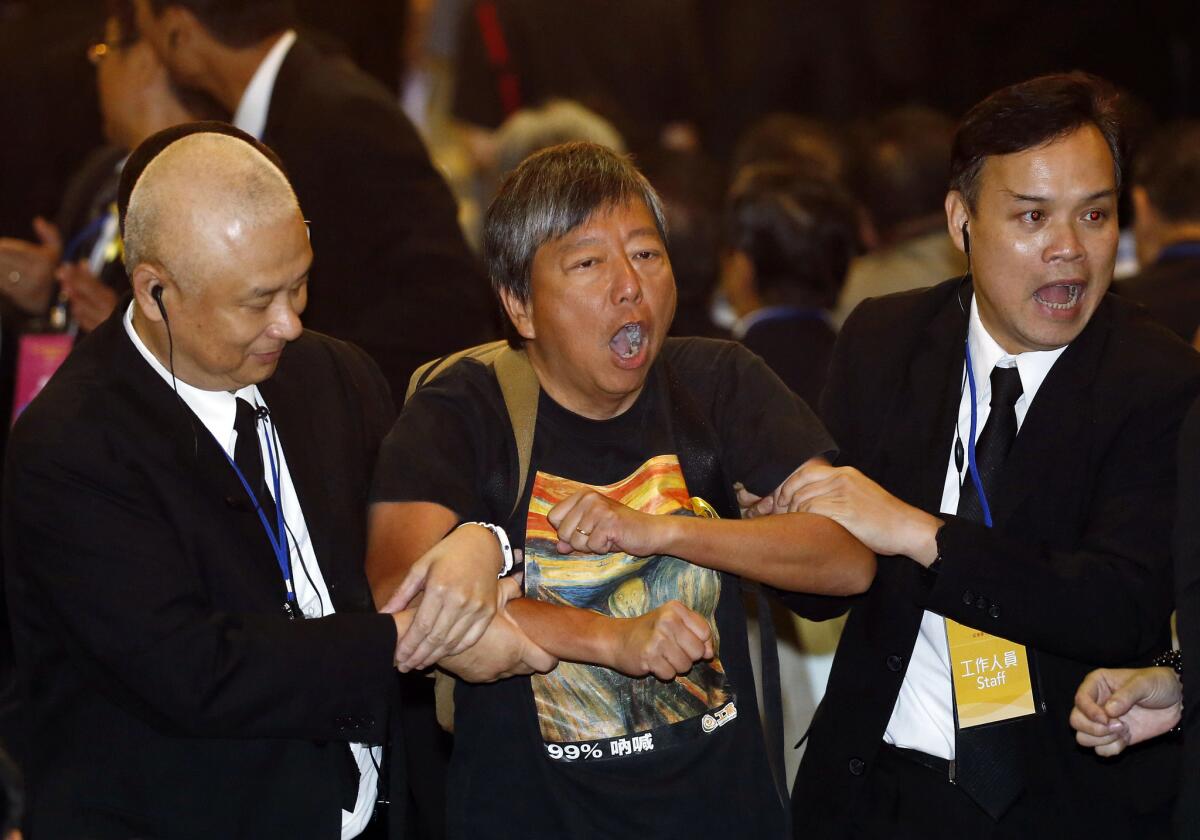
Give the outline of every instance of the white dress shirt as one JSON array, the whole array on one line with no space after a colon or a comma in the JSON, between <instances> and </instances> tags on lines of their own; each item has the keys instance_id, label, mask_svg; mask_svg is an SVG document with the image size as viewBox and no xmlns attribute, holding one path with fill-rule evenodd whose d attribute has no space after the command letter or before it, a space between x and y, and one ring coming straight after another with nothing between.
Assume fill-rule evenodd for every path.
<instances>
[{"instance_id":1,"label":"white dress shirt","mask_svg":"<svg viewBox=\"0 0 1200 840\"><path fill-rule=\"evenodd\" d=\"M884 742L950 760L954 759L955 738L952 678L944 616L925 610L907 671L884 735ZM1014 356L1006 353L987 331L980 320L977 302L972 298L968 334L976 392L976 440L981 433L990 411L991 387L990 376L994 366L1017 367L1023 390L1015 405L1018 431L1045 377L1066 347L1048 351L1029 351ZM958 472L953 456L955 437L948 444L948 463L940 509L942 513L954 514L957 510L963 480L970 480L965 463L963 473ZM970 437L971 405L964 360L962 393L957 422L957 433L965 449Z\"/></svg>"},{"instance_id":2,"label":"white dress shirt","mask_svg":"<svg viewBox=\"0 0 1200 840\"><path fill-rule=\"evenodd\" d=\"M288 467L286 457L268 418L256 427L260 430L259 440L264 466L270 464L269 458L275 457L283 500L281 508L288 531L290 562L292 566L294 587L298 605L308 620L332 615L335 611L314 550L300 503ZM229 456L233 457L237 436L234 427L237 397L255 406L267 406L256 385L247 386L236 391L208 391L196 388L181 380L175 379L177 394ZM351 743L351 749L360 772L359 788L354 812L342 811L342 840L348 840L359 835L370 821L375 803L378 780L376 766L381 756L381 748ZM147 348L133 326L132 317L136 301L131 303L124 316L125 330L140 354L168 385L172 387L172 375ZM273 481L267 480L268 492L275 498ZM283 588L281 579L280 594L282 599Z\"/></svg>"},{"instance_id":3,"label":"white dress shirt","mask_svg":"<svg viewBox=\"0 0 1200 840\"><path fill-rule=\"evenodd\" d=\"M298 37L294 30L288 29L275 43L259 65L243 93L233 117L232 124L258 139L262 139L273 90L279 70L288 52Z\"/></svg>"}]
</instances>

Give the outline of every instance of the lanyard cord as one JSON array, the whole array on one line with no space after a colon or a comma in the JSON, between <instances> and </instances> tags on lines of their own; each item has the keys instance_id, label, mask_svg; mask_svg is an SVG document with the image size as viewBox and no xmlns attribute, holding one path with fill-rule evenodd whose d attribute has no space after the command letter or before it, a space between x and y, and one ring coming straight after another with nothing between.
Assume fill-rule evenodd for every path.
<instances>
[{"instance_id":1,"label":"lanyard cord","mask_svg":"<svg viewBox=\"0 0 1200 840\"><path fill-rule=\"evenodd\" d=\"M990 528L993 524L990 507L984 491L976 462L977 396L977 392L968 338L964 343L966 359L966 372L969 386L971 414L970 427L970 434L967 445L968 465L970 475L980 501L984 524Z\"/></svg>"},{"instance_id":2,"label":"lanyard cord","mask_svg":"<svg viewBox=\"0 0 1200 840\"><path fill-rule=\"evenodd\" d=\"M272 531L258 498L253 491L244 475L232 457L222 449L250 499L273 549L285 584L288 611L291 616L296 614L296 599L293 582L286 532L281 503L280 476L271 442L266 429L263 428L263 440L266 445L273 483L276 513L276 529Z\"/></svg>"}]
</instances>

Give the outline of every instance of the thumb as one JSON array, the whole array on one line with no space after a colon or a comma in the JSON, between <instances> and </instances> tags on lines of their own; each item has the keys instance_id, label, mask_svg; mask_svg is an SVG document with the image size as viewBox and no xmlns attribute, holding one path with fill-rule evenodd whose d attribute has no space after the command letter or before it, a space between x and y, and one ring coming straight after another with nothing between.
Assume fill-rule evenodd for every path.
<instances>
[{"instance_id":1,"label":"thumb","mask_svg":"<svg viewBox=\"0 0 1200 840\"><path fill-rule=\"evenodd\" d=\"M57 252L61 253L62 249L62 239L58 228L53 224L41 216L36 216L33 220L33 228L35 233L43 245L53 248Z\"/></svg>"},{"instance_id":2,"label":"thumb","mask_svg":"<svg viewBox=\"0 0 1200 840\"><path fill-rule=\"evenodd\" d=\"M514 599L522 596L521 581L515 575L502 578L498 583L500 604L503 605Z\"/></svg>"},{"instance_id":3,"label":"thumb","mask_svg":"<svg viewBox=\"0 0 1200 840\"><path fill-rule=\"evenodd\" d=\"M1147 699L1149 688L1147 681L1140 679L1133 679L1116 688L1104 704L1105 713L1112 719L1123 715L1136 705Z\"/></svg>"}]
</instances>

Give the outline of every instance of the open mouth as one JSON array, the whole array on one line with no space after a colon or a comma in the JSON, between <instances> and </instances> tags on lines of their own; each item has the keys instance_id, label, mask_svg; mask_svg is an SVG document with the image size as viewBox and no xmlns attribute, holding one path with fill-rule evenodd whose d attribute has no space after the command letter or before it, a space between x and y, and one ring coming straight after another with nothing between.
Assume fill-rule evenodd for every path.
<instances>
[{"instance_id":1,"label":"open mouth","mask_svg":"<svg viewBox=\"0 0 1200 840\"><path fill-rule=\"evenodd\" d=\"M1073 309L1079 302L1083 295L1084 287L1083 283L1062 283L1043 286L1032 295L1037 302L1051 309L1062 311Z\"/></svg>"},{"instance_id":2,"label":"open mouth","mask_svg":"<svg viewBox=\"0 0 1200 840\"><path fill-rule=\"evenodd\" d=\"M623 325L610 340L609 346L620 359L626 360L634 358L642 348L644 340L644 333L641 324L631 322Z\"/></svg>"}]
</instances>

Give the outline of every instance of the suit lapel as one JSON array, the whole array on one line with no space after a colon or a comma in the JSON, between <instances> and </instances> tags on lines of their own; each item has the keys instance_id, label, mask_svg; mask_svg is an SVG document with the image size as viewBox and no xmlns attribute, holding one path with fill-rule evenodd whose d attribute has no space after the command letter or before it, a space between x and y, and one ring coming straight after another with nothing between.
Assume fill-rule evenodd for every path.
<instances>
[{"instance_id":1,"label":"suit lapel","mask_svg":"<svg viewBox=\"0 0 1200 840\"><path fill-rule=\"evenodd\" d=\"M230 466L222 448L199 420L143 358L125 333L123 317L128 301L126 297L114 315L97 330L95 336L110 345L116 387L128 390L124 404L134 407L144 426L166 439L173 456L169 469L195 476L203 496L213 500L213 506L228 514L211 523L212 528L235 528L238 532L238 542L246 547L246 555L254 557L254 568L265 584L278 591L282 603L284 585L270 542L244 490Z\"/></svg>"},{"instance_id":2,"label":"suit lapel","mask_svg":"<svg viewBox=\"0 0 1200 840\"><path fill-rule=\"evenodd\" d=\"M957 296L950 295L917 340L905 383L901 387L891 425L895 437L883 445L885 451L890 451L901 470L894 472L900 496L925 510L936 512L940 507L946 472L947 459L960 399L964 353L962 349L967 329L967 316L959 306ZM970 286L960 290L965 300L970 300Z\"/></svg>"},{"instance_id":3,"label":"suit lapel","mask_svg":"<svg viewBox=\"0 0 1200 840\"><path fill-rule=\"evenodd\" d=\"M1060 470L1063 465L1063 443L1068 442L1074 452L1083 452L1088 440L1090 387L1094 381L1111 328L1112 307L1105 299L1077 339L1069 345L1050 370L1027 413L1002 471L994 505L994 521L1002 526L1027 497L1036 490L1044 489L1044 482L1053 478L1045 474L1049 470Z\"/></svg>"}]
</instances>

